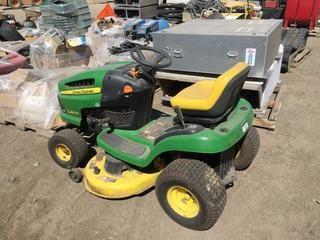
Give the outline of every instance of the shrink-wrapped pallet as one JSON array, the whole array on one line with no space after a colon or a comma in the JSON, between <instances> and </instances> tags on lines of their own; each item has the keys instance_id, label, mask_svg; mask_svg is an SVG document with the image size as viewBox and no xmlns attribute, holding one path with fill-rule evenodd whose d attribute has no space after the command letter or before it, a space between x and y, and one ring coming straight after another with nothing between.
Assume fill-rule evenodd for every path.
<instances>
[{"instance_id":1,"label":"shrink-wrapped pallet","mask_svg":"<svg viewBox=\"0 0 320 240\"><path fill-rule=\"evenodd\" d=\"M24 70L20 69L15 72L8 75L0 76L0 122L4 123L9 122L13 123L20 127L24 128L49 130L55 128L57 123L56 120L60 110L58 99L58 85L59 81L74 74L86 69L85 67L73 67L71 68L67 68L50 71Z\"/></svg>"}]
</instances>

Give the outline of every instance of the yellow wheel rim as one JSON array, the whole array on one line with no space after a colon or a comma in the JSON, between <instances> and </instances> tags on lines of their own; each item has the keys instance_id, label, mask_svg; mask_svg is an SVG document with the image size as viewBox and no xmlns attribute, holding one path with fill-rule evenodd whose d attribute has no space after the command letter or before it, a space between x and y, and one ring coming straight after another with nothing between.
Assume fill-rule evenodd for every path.
<instances>
[{"instance_id":1,"label":"yellow wheel rim","mask_svg":"<svg viewBox=\"0 0 320 240\"><path fill-rule=\"evenodd\" d=\"M71 151L66 145L62 144L57 144L59 145L56 145L55 151L58 158L62 161L63 161L67 162L71 160L72 155Z\"/></svg>"},{"instance_id":2,"label":"yellow wheel rim","mask_svg":"<svg viewBox=\"0 0 320 240\"><path fill-rule=\"evenodd\" d=\"M198 201L194 195L188 190L182 187L178 186L173 186L168 190L167 195L167 200L171 208L178 214L186 218L193 218L197 216L199 214L200 210L200 206Z\"/></svg>"}]
</instances>

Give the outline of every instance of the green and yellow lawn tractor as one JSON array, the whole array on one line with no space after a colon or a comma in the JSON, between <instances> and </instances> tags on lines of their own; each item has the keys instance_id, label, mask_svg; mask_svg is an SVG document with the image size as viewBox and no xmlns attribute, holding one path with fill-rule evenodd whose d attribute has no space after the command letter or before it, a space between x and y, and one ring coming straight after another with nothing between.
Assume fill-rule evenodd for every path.
<instances>
[{"instance_id":1,"label":"green and yellow lawn tractor","mask_svg":"<svg viewBox=\"0 0 320 240\"><path fill-rule=\"evenodd\" d=\"M61 118L70 124L70 128L59 131L49 141L49 151L54 160L62 167L70 169L69 175L73 181L78 182L83 180L85 188L90 192L103 198L120 199L140 194L155 186L156 195L163 210L176 222L188 228L198 230L207 230L215 224L222 212L226 203L226 187L235 181L235 171L247 168L256 156L260 144L257 132L252 126L253 112L249 103L240 97L240 92L249 72L249 66L244 63L239 63L222 75L215 81L201 81L183 90L170 100L177 116L155 113L152 109L153 99L156 86L154 76L156 70L171 65L171 58L166 52L147 47L142 47L131 50L131 55L135 62L119 62L100 68L86 71L59 82L59 99L62 109ZM84 168L78 167L84 164L88 151L87 143L79 132L97 133L96 142L103 151L91 159Z\"/></svg>"}]
</instances>

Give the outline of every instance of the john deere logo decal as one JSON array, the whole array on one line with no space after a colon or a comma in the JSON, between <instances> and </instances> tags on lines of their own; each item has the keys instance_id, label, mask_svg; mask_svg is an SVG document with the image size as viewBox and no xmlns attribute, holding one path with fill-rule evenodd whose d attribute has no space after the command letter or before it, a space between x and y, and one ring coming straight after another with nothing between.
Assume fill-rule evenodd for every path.
<instances>
[{"instance_id":1,"label":"john deere logo decal","mask_svg":"<svg viewBox=\"0 0 320 240\"><path fill-rule=\"evenodd\" d=\"M87 88L85 89L78 89L62 91L59 93L62 95L85 95L96 94L101 93L101 88Z\"/></svg>"}]
</instances>

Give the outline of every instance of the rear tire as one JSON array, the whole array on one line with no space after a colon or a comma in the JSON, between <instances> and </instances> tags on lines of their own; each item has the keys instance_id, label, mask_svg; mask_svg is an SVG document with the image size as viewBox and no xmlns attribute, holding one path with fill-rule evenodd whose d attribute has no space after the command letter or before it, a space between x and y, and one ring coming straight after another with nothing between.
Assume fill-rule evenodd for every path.
<instances>
[{"instance_id":1,"label":"rear tire","mask_svg":"<svg viewBox=\"0 0 320 240\"><path fill-rule=\"evenodd\" d=\"M168 165L158 177L155 188L157 197L160 204L169 217L179 224L185 227L196 230L206 230L210 228L216 223L222 212L226 203L227 196L225 187L220 177L215 173L213 168L209 167L206 163L197 160L187 159L177 159Z\"/></svg>"},{"instance_id":2,"label":"rear tire","mask_svg":"<svg viewBox=\"0 0 320 240\"><path fill-rule=\"evenodd\" d=\"M258 152L260 145L260 140L259 135L256 129L257 128L251 127L248 132L245 136L240 142L240 147L239 145L237 155L234 161L234 165L236 170L244 170L248 168L252 163Z\"/></svg>"},{"instance_id":3,"label":"rear tire","mask_svg":"<svg viewBox=\"0 0 320 240\"><path fill-rule=\"evenodd\" d=\"M65 129L56 133L49 139L48 146L49 152L54 161L60 166L67 169L77 168L86 158L88 155L89 150L87 144L85 140L79 133L74 130L69 129Z\"/></svg>"}]
</instances>

